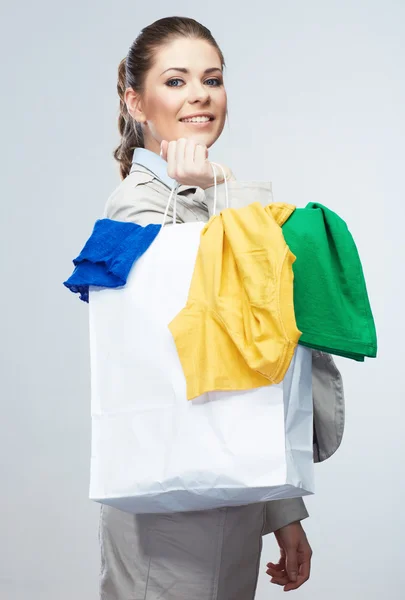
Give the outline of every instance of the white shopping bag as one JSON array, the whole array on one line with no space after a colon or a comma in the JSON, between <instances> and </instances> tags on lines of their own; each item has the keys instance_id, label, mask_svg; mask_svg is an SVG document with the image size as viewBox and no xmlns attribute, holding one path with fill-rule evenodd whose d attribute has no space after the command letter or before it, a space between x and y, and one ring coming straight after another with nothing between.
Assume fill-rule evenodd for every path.
<instances>
[{"instance_id":1,"label":"white shopping bag","mask_svg":"<svg viewBox=\"0 0 405 600\"><path fill-rule=\"evenodd\" d=\"M117 289L91 287L89 295L92 411L92 446L90 499L133 513L152 513L199 510L248 504L267 500L303 496L314 492L313 466L312 354L310 349L298 346L286 376L281 384L240 392L210 392L191 401L186 400L186 384L176 347L168 327L170 322L186 304L203 223L190 223L163 228L151 246L132 268L125 286Z\"/></svg>"}]
</instances>

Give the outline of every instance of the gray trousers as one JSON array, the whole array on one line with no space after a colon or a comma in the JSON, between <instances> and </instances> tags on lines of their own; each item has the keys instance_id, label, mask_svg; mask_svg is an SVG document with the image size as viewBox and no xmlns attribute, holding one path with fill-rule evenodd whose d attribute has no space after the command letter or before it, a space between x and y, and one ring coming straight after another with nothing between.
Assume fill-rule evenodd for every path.
<instances>
[{"instance_id":1,"label":"gray trousers","mask_svg":"<svg viewBox=\"0 0 405 600\"><path fill-rule=\"evenodd\" d=\"M100 514L101 577L100 584L100 600L254 600L256 590L262 545L262 537L265 527L265 502L248 506L223 508L206 511L147 515L134 515L103 505Z\"/></svg>"}]
</instances>

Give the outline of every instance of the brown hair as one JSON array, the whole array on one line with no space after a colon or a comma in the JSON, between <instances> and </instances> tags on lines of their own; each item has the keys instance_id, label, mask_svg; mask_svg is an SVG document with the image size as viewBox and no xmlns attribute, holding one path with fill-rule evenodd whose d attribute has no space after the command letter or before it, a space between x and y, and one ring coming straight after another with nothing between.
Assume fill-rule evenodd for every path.
<instances>
[{"instance_id":1,"label":"brown hair","mask_svg":"<svg viewBox=\"0 0 405 600\"><path fill-rule=\"evenodd\" d=\"M218 52L223 68L225 64L224 57L210 30L193 19L173 16L160 19L143 29L132 44L127 55L119 64L117 88L120 100L120 113L118 119L118 127L121 137L121 142L114 151L113 155L120 165L120 173L122 180L129 174L132 162L133 151L137 147L144 147L144 143L141 125L134 120L129 113L124 98L124 94L127 87L131 87L135 92L142 93L146 76L153 63L156 49L178 37L184 37L207 40Z\"/></svg>"}]
</instances>

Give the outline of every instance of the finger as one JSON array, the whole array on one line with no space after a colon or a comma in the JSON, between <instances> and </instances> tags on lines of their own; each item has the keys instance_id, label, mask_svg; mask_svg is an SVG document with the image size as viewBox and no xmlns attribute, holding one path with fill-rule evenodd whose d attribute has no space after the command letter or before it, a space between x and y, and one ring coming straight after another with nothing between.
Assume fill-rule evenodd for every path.
<instances>
[{"instance_id":1,"label":"finger","mask_svg":"<svg viewBox=\"0 0 405 600\"><path fill-rule=\"evenodd\" d=\"M197 144L195 148L195 150L194 161L196 165L200 165L204 164L208 157L208 150L206 146L201 144Z\"/></svg>"},{"instance_id":2,"label":"finger","mask_svg":"<svg viewBox=\"0 0 405 600\"><path fill-rule=\"evenodd\" d=\"M277 564L272 563L268 563L268 568L266 572L271 578L271 583L284 586L290 582L290 580L286 571L283 558L281 558L279 563Z\"/></svg>"},{"instance_id":3,"label":"finger","mask_svg":"<svg viewBox=\"0 0 405 600\"><path fill-rule=\"evenodd\" d=\"M196 144L193 140L189 138L185 146L185 164L187 171L188 172L192 171L194 167L195 163L195 156Z\"/></svg>"},{"instance_id":4,"label":"finger","mask_svg":"<svg viewBox=\"0 0 405 600\"><path fill-rule=\"evenodd\" d=\"M267 570L266 573L268 575L273 579L276 580L285 580L284 582L285 584L290 583L290 582L289 578L287 574L284 570L276 572L275 571L271 572L270 570Z\"/></svg>"},{"instance_id":5,"label":"finger","mask_svg":"<svg viewBox=\"0 0 405 600\"><path fill-rule=\"evenodd\" d=\"M283 586L289 585L291 583L287 574L283 575L285 576L272 577L270 580L270 583L272 583L276 585Z\"/></svg>"},{"instance_id":6,"label":"finger","mask_svg":"<svg viewBox=\"0 0 405 600\"><path fill-rule=\"evenodd\" d=\"M298 573L298 565L297 550L295 547L291 547L286 550L286 570L289 577L290 581L294 583L297 581Z\"/></svg>"},{"instance_id":7,"label":"finger","mask_svg":"<svg viewBox=\"0 0 405 600\"><path fill-rule=\"evenodd\" d=\"M287 579L286 583L290 582L289 581L289 579L285 570L279 570L279 571L268 569L266 572L266 574L275 579L287 577Z\"/></svg>"},{"instance_id":8,"label":"finger","mask_svg":"<svg viewBox=\"0 0 405 600\"><path fill-rule=\"evenodd\" d=\"M298 555L299 570L298 574L308 579L310 575L311 566L311 562L313 554L312 550L307 540L305 540L305 543L300 544Z\"/></svg>"},{"instance_id":9,"label":"finger","mask_svg":"<svg viewBox=\"0 0 405 600\"><path fill-rule=\"evenodd\" d=\"M298 576L300 577L304 577L305 581L309 579L310 575L311 565L311 559L308 557L301 563L299 567L299 571Z\"/></svg>"},{"instance_id":10,"label":"finger","mask_svg":"<svg viewBox=\"0 0 405 600\"><path fill-rule=\"evenodd\" d=\"M298 575L297 580L295 583L289 582L285 585L284 591L290 591L295 590L302 586L307 580L308 579L305 579Z\"/></svg>"},{"instance_id":11,"label":"finger","mask_svg":"<svg viewBox=\"0 0 405 600\"><path fill-rule=\"evenodd\" d=\"M275 565L271 567L268 567L266 572L268 575L272 575L273 577L277 577L281 574L280 573L286 572L285 567L284 565Z\"/></svg>"},{"instance_id":12,"label":"finger","mask_svg":"<svg viewBox=\"0 0 405 600\"><path fill-rule=\"evenodd\" d=\"M167 169L168 175L173 179L177 178L176 177L176 148L177 142L175 141L171 141L168 143L167 154L167 161L168 165Z\"/></svg>"},{"instance_id":13,"label":"finger","mask_svg":"<svg viewBox=\"0 0 405 600\"><path fill-rule=\"evenodd\" d=\"M185 169L185 150L187 141L184 137L177 140L176 147L176 171L180 178L183 176Z\"/></svg>"},{"instance_id":14,"label":"finger","mask_svg":"<svg viewBox=\"0 0 405 600\"><path fill-rule=\"evenodd\" d=\"M278 563L269 562L266 566L273 567L277 567L281 564L285 562L285 561L284 557L280 557Z\"/></svg>"},{"instance_id":15,"label":"finger","mask_svg":"<svg viewBox=\"0 0 405 600\"><path fill-rule=\"evenodd\" d=\"M270 570L273 570L277 572L284 570L285 570L285 565L281 563L276 564L270 563L268 563L267 566Z\"/></svg>"},{"instance_id":16,"label":"finger","mask_svg":"<svg viewBox=\"0 0 405 600\"><path fill-rule=\"evenodd\" d=\"M310 557L307 557L300 565L297 580L296 582L289 582L286 587L285 591L289 591L297 589L303 585L303 584L309 580L310 574L310 570L311 564Z\"/></svg>"}]
</instances>

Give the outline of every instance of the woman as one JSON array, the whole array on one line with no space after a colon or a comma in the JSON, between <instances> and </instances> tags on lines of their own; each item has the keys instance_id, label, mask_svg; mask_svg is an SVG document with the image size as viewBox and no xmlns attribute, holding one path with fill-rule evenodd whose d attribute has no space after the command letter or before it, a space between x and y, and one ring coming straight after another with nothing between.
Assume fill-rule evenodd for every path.
<instances>
[{"instance_id":1,"label":"woman","mask_svg":"<svg viewBox=\"0 0 405 600\"><path fill-rule=\"evenodd\" d=\"M210 31L192 19L173 17L159 20L143 30L120 65L118 87L121 103L119 126L122 139L114 154L120 165L122 182L108 200L104 217L144 225L162 222L173 179L179 183L176 217L179 223L197 220L206 222L212 213L214 184L212 169L208 161L208 150L222 133L227 113L227 98L223 80L224 58ZM101 507L100 538L102 554L101 599L106 600L164 599L170 600L252 600L255 595L263 534L274 532L280 547L279 564L268 563L268 572L273 583L283 586L286 591L298 588L308 579L312 552L300 521L308 516L302 499L294 499L217 510L159 515L133 515L105 506ZM239 184L229 169L225 167L233 207L251 202L248 183ZM255 199L267 204L271 201L271 186L265 183L255 186ZM168 223L173 216L169 211Z\"/></svg>"}]
</instances>

